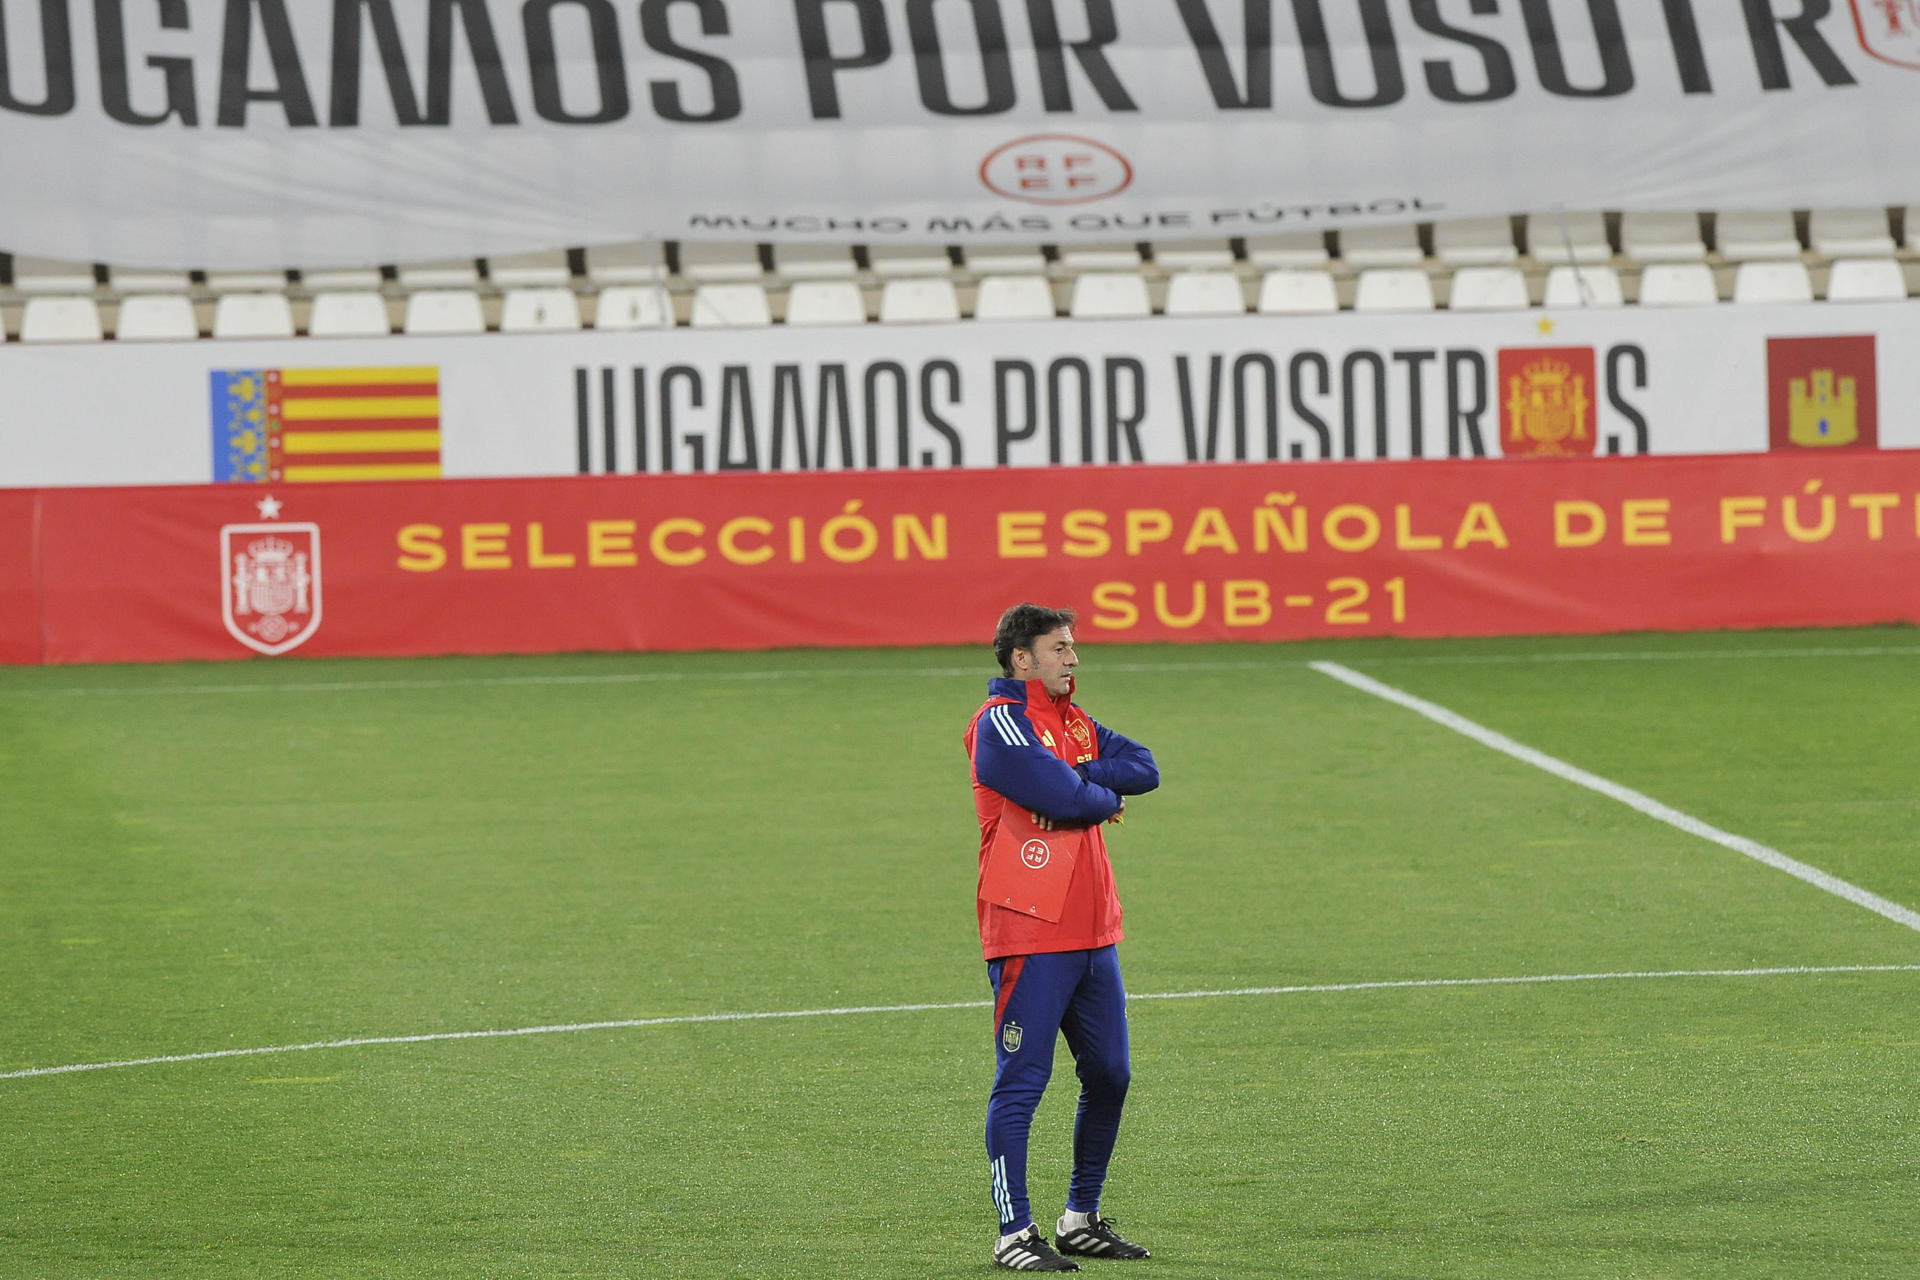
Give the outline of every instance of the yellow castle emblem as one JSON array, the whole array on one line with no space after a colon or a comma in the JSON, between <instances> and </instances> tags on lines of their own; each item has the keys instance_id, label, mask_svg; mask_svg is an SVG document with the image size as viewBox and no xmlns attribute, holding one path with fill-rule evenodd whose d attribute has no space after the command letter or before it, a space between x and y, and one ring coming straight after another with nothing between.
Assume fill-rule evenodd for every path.
<instances>
[{"instance_id":1,"label":"yellow castle emblem","mask_svg":"<svg viewBox=\"0 0 1920 1280\"><path fill-rule=\"evenodd\" d=\"M1812 369L1807 377L1789 380L1789 440L1795 445L1806 447L1828 447L1854 444L1858 438L1857 382L1853 377L1837 377L1831 368Z\"/></svg>"},{"instance_id":2,"label":"yellow castle emblem","mask_svg":"<svg viewBox=\"0 0 1920 1280\"><path fill-rule=\"evenodd\" d=\"M1508 412L1509 416L1509 440L1514 444L1533 443L1535 453L1586 452L1569 447L1574 442L1586 442L1590 436L1588 414L1592 404L1584 376L1573 372L1571 364L1548 356L1523 367L1518 375L1509 378Z\"/></svg>"}]
</instances>

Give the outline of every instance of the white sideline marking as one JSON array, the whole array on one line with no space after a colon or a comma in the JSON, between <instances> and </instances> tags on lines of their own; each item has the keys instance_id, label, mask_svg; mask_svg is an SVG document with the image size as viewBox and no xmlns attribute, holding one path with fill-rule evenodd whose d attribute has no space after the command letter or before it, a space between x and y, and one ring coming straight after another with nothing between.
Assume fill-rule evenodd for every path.
<instances>
[{"instance_id":1,"label":"white sideline marking","mask_svg":"<svg viewBox=\"0 0 1920 1280\"><path fill-rule=\"evenodd\" d=\"M688 1015L545 1025L519 1028L352 1038L296 1044L220 1050L26 1069L0 1073L0 1080L319 1050L499 1038L678 1025L992 1008L991 1000ZM1128 1000L1183 1000L1251 996L1332 993L1437 988L1457 988L1679 978L1738 978L1809 975L1920 972L1920 964L1804 966L1706 970L1633 971L1459 978L1415 979L1129 994Z\"/></svg>"},{"instance_id":2,"label":"white sideline marking","mask_svg":"<svg viewBox=\"0 0 1920 1280\"><path fill-rule=\"evenodd\" d=\"M584 686L660 683L797 680L852 677L957 678L991 676L991 668L976 666L879 669L779 669L727 672L677 671L380 680L294 681L279 683L188 684L165 686L87 686L0 689L0 699L105 696L168 696L202 694L315 693L523 686ZM1670 661L1714 659L1819 658L1867 656L1920 656L1920 645L1720 650L1576 651L1527 654L1392 656L1367 657L1364 661L1376 665L1501 664L1607 661ZM1299 665L1319 667L1311 661L1223 661L1102 663L1092 672L1159 673L1289 670Z\"/></svg>"},{"instance_id":3,"label":"white sideline marking","mask_svg":"<svg viewBox=\"0 0 1920 1280\"><path fill-rule=\"evenodd\" d=\"M1589 772L1530 747L1442 707L1333 662L1313 662L1312 669L1363 692L1401 706L1458 733L1555 776L1608 797L1670 826L1765 864L1909 928L1920 931L1920 913L1832 875L1763 844L1723 830L1662 803L1642 793Z\"/></svg>"}]
</instances>

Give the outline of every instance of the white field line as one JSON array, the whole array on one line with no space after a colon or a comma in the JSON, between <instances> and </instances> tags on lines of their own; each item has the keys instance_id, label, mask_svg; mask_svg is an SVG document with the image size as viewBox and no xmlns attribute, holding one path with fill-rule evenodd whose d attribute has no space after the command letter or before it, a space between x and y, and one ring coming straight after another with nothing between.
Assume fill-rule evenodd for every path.
<instances>
[{"instance_id":1,"label":"white field line","mask_svg":"<svg viewBox=\"0 0 1920 1280\"><path fill-rule=\"evenodd\" d=\"M972 1001L688 1015L544 1025L516 1028L351 1038L271 1046L228 1049L17 1070L0 1073L1 1080L290 1053L377 1046L520 1037L662 1026L940 1011L989 1009L992 1001ZM1920 972L1920 964L1886 964L1878 965L1794 966L1734 969L1635 971L1455 978L1393 980L1129 994L1129 1001L1180 1000L1445 988L1464 988L1685 978L1750 978L1784 976Z\"/></svg>"},{"instance_id":2,"label":"white field line","mask_svg":"<svg viewBox=\"0 0 1920 1280\"><path fill-rule=\"evenodd\" d=\"M1356 689L1408 709L1440 725L1559 778L1598 793L1679 830L1755 860L1909 928L1920 931L1920 913L1793 858L1769 846L1723 830L1662 803L1642 793L1589 772L1523 744L1448 709L1371 678L1338 663L1313 662L1312 669Z\"/></svg>"},{"instance_id":3,"label":"white field line","mask_svg":"<svg viewBox=\"0 0 1920 1280\"><path fill-rule=\"evenodd\" d=\"M77 686L0 689L0 698L46 698L104 696L153 696L318 693L493 687L587 686L856 678L983 678L993 674L988 666L832 669L775 669L726 672L679 671L375 680L302 681L142 686ZM1367 657L1369 665L1531 664L1569 662L1662 661L1783 658L1789 659L1920 655L1920 645L1807 648L1702 650L1574 651L1525 654L1394 656ZM1164 673L1286 670L1322 664L1290 661L1220 661L1100 663L1088 673Z\"/></svg>"}]
</instances>

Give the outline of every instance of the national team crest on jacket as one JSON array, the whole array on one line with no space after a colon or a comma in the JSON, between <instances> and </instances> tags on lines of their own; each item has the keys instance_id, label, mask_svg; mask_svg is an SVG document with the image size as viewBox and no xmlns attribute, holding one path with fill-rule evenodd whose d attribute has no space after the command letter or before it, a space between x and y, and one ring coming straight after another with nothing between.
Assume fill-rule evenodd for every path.
<instances>
[{"instance_id":1,"label":"national team crest on jacket","mask_svg":"<svg viewBox=\"0 0 1920 1280\"><path fill-rule=\"evenodd\" d=\"M250 648L269 656L289 652L312 636L321 622L320 532L316 523L239 524L224 526L221 531L223 578L223 620L231 636Z\"/></svg>"}]
</instances>

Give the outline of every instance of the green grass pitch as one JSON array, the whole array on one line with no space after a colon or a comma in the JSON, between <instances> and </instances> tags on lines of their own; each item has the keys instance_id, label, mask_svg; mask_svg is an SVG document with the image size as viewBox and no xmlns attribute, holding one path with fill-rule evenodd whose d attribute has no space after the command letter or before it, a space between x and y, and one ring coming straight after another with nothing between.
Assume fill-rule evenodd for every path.
<instances>
[{"instance_id":1,"label":"green grass pitch","mask_svg":"<svg viewBox=\"0 0 1920 1280\"><path fill-rule=\"evenodd\" d=\"M992 1054L985 1008L853 1013L367 1045L22 1077L33 1068L336 1040L621 1020L986 1000L971 903L976 845L960 734L991 673L986 649L372 661L0 670L0 1277L985 1276L993 1219L980 1131ZM1915 726L1920 720L1920 638L1895 630L1529 640L1082 648L1081 699L1098 718L1154 747L1165 779L1111 835L1129 935L1121 956L1134 995L1488 977L1920 964L1920 933L1486 748L1307 668L1329 658L1908 906L1920 906ZM1920 972L1895 971L1341 990L1134 1001L1135 1083L1104 1207L1157 1256L1088 1270L1168 1277L1887 1277L1913 1274L1920 1175ZM1064 1050L1034 1133L1035 1211L1049 1222L1064 1196L1073 1084Z\"/></svg>"}]
</instances>

